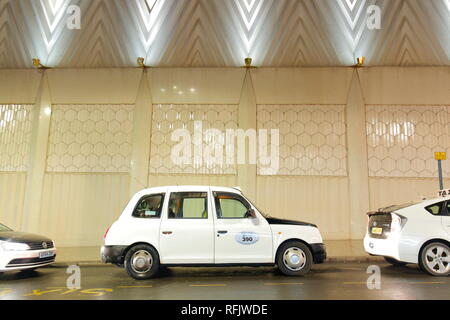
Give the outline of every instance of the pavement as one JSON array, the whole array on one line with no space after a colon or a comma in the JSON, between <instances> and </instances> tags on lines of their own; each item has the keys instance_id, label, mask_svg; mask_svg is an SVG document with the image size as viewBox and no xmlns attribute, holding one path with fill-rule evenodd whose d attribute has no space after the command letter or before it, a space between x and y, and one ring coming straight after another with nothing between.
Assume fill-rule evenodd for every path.
<instances>
[{"instance_id":1,"label":"pavement","mask_svg":"<svg viewBox=\"0 0 450 320\"><path fill-rule=\"evenodd\" d=\"M269 267L209 268L171 268L164 271L156 278L138 281L129 277L123 269L110 265L80 266L80 289L68 289L67 282L71 283L71 274L67 274L65 268L47 267L30 273L14 272L6 273L0 276L0 299L7 300L114 300L118 299L133 300L207 300L229 299L238 300L260 300L273 299L294 300L329 299L345 300L349 299L356 300L364 299L373 300L405 300L450 299L450 278L434 278L420 271L416 265L401 267L393 267L382 261L375 263L371 262L327 263L314 266L310 273L303 277L287 277L280 274L276 268Z\"/></svg>"},{"instance_id":2,"label":"pavement","mask_svg":"<svg viewBox=\"0 0 450 320\"><path fill-rule=\"evenodd\" d=\"M379 257L374 257L365 253L363 246L363 239L358 240L328 240L324 241L327 249L327 262L341 263L366 262L373 262L382 261L383 259ZM88 247L58 247L56 262L54 266L59 267L66 267L69 265L92 266L103 264L100 260L100 246L90 246Z\"/></svg>"}]
</instances>

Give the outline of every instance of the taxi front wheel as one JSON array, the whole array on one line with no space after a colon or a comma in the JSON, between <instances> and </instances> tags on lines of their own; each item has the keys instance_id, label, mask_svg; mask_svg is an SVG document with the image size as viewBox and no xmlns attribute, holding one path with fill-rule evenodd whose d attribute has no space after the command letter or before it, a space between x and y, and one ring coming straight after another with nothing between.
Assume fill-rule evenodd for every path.
<instances>
[{"instance_id":1,"label":"taxi front wheel","mask_svg":"<svg viewBox=\"0 0 450 320\"><path fill-rule=\"evenodd\" d=\"M125 268L129 276L137 280L141 280L148 279L155 276L158 272L160 267L159 258L158 254L154 248L148 245L144 244L139 244L132 247L127 253L125 257Z\"/></svg>"},{"instance_id":2,"label":"taxi front wheel","mask_svg":"<svg viewBox=\"0 0 450 320\"><path fill-rule=\"evenodd\" d=\"M290 241L280 246L278 251L277 258L277 265L280 271L284 274L290 276L303 276L309 272L313 263L313 257L311 252L307 245L299 241Z\"/></svg>"}]
</instances>

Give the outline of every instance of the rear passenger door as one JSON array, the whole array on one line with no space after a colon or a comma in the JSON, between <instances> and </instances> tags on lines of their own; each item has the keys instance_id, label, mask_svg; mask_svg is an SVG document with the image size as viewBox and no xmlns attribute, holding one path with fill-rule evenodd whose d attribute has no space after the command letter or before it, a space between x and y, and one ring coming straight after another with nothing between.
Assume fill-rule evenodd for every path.
<instances>
[{"instance_id":1,"label":"rear passenger door","mask_svg":"<svg viewBox=\"0 0 450 320\"><path fill-rule=\"evenodd\" d=\"M194 264L213 263L214 259L214 245L213 220L208 200L209 188L205 187L191 188L187 189L182 187L171 188L168 195L168 205L163 215L160 230L160 255L161 263L166 264Z\"/></svg>"}]
</instances>

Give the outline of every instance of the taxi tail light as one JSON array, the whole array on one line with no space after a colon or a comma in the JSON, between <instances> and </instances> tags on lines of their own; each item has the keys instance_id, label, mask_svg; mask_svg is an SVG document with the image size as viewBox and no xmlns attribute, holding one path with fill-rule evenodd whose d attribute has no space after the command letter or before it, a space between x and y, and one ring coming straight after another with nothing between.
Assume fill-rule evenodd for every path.
<instances>
[{"instance_id":1,"label":"taxi tail light","mask_svg":"<svg viewBox=\"0 0 450 320\"><path fill-rule=\"evenodd\" d=\"M400 232L406 223L407 222L407 218L403 216L396 213L391 213L392 218L391 227L391 233L393 233Z\"/></svg>"},{"instance_id":2,"label":"taxi tail light","mask_svg":"<svg viewBox=\"0 0 450 320\"><path fill-rule=\"evenodd\" d=\"M110 227L108 227L105 232L104 235L104 239L105 239L109 231Z\"/></svg>"}]
</instances>

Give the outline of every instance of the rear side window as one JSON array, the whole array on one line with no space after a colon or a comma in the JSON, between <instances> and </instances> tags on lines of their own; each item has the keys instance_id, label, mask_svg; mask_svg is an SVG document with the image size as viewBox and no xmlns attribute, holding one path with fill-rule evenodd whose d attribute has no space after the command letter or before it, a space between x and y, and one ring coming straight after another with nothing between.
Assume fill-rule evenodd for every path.
<instances>
[{"instance_id":1,"label":"rear side window","mask_svg":"<svg viewBox=\"0 0 450 320\"><path fill-rule=\"evenodd\" d=\"M433 204L426 207L425 208L428 212L432 214L437 216L441 215L445 215L444 211L444 206L445 202L438 202L440 203Z\"/></svg>"},{"instance_id":2,"label":"rear side window","mask_svg":"<svg viewBox=\"0 0 450 320\"><path fill-rule=\"evenodd\" d=\"M172 192L169 199L168 218L171 219L208 219L207 196L207 192Z\"/></svg>"},{"instance_id":3,"label":"rear side window","mask_svg":"<svg viewBox=\"0 0 450 320\"><path fill-rule=\"evenodd\" d=\"M147 195L141 198L138 203L133 212L132 216L138 218L160 218L161 214L162 207L164 200L164 194L153 194L151 195Z\"/></svg>"}]
</instances>

